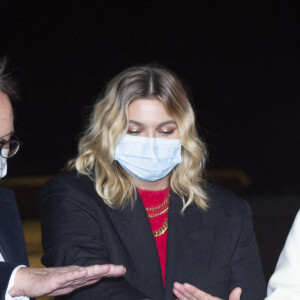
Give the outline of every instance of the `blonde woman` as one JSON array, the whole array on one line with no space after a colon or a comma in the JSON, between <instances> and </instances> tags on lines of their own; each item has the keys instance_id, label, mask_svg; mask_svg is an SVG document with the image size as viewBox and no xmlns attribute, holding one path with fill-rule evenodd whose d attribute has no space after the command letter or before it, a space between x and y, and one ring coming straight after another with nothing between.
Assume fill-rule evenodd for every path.
<instances>
[{"instance_id":1,"label":"blonde woman","mask_svg":"<svg viewBox=\"0 0 300 300\"><path fill-rule=\"evenodd\" d=\"M247 204L222 188L206 184L203 178L206 155L205 145L197 135L193 110L180 80L171 71L159 66L142 66L126 69L108 83L104 95L96 102L87 127L80 141L77 157L68 163L69 170L52 179L43 190L41 200L42 233L45 253L42 260L46 266L85 265L110 263L125 265L127 272L122 278L105 279L96 285L75 292L63 299L174 299L175 295L179 299L216 299L212 296L227 299L235 287L230 299L239 299L242 288L243 299L263 299L265 295L265 286L249 208ZM196 294L189 298L190 287Z\"/></svg>"}]
</instances>

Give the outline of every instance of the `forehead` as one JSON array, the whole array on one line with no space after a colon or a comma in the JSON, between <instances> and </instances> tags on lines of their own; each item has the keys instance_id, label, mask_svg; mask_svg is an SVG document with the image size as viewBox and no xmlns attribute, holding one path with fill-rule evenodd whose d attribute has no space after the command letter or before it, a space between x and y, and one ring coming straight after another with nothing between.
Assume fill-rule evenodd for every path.
<instances>
[{"instance_id":1,"label":"forehead","mask_svg":"<svg viewBox=\"0 0 300 300\"><path fill-rule=\"evenodd\" d=\"M13 116L12 107L8 98L7 95L5 95L0 89L0 138L4 137L9 134L13 131Z\"/></svg>"},{"instance_id":2,"label":"forehead","mask_svg":"<svg viewBox=\"0 0 300 300\"><path fill-rule=\"evenodd\" d=\"M162 102L156 99L137 99L130 103L129 107L128 108L128 115L129 119L132 117L141 119L156 118L171 118L169 115Z\"/></svg>"}]
</instances>

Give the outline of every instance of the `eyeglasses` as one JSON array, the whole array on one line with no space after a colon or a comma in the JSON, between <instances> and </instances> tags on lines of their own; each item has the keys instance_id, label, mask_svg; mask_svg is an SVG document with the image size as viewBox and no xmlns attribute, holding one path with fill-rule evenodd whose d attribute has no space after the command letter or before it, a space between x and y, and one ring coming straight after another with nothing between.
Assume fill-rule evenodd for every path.
<instances>
[{"instance_id":1,"label":"eyeglasses","mask_svg":"<svg viewBox=\"0 0 300 300\"><path fill-rule=\"evenodd\" d=\"M8 141L4 140L1 140L0 143L0 155L4 158L9 158L15 155L18 151L21 145L23 144L20 139L13 135Z\"/></svg>"}]
</instances>

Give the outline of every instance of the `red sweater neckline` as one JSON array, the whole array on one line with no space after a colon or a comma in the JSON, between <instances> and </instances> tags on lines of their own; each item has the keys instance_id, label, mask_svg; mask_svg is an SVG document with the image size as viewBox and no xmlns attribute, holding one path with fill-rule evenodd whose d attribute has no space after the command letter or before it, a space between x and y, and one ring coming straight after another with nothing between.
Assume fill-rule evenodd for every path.
<instances>
[{"instance_id":1,"label":"red sweater neckline","mask_svg":"<svg viewBox=\"0 0 300 300\"><path fill-rule=\"evenodd\" d=\"M163 203L168 196L170 192L170 187L167 187L166 189L154 191L150 190L137 189L138 192L146 208L151 208L159 205Z\"/></svg>"},{"instance_id":2,"label":"red sweater neckline","mask_svg":"<svg viewBox=\"0 0 300 300\"><path fill-rule=\"evenodd\" d=\"M138 189L137 190L139 194L146 209L157 207L162 204L166 200L170 193L170 187L163 190L153 191ZM156 245L158 253L161 268L163 283L165 285L166 258L167 252L167 241L168 229L162 234L154 238ZM168 209L166 212L156 217L148 218L152 231L153 232L158 230L165 223L168 218ZM148 210L147 215L152 214L158 211L154 211L149 212Z\"/></svg>"}]
</instances>

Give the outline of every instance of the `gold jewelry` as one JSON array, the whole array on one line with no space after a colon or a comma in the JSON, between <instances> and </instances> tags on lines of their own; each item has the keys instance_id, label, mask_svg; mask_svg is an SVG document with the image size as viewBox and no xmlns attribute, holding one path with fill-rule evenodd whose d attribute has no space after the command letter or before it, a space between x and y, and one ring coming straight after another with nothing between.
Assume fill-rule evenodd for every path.
<instances>
[{"instance_id":1,"label":"gold jewelry","mask_svg":"<svg viewBox=\"0 0 300 300\"><path fill-rule=\"evenodd\" d=\"M152 211L157 210L161 208L166 205L166 203L169 201L170 197L170 193L168 196L162 204L156 207L150 208L146 208L146 211Z\"/></svg>"},{"instance_id":2,"label":"gold jewelry","mask_svg":"<svg viewBox=\"0 0 300 300\"><path fill-rule=\"evenodd\" d=\"M161 215L167 211L168 211L169 207L170 206L166 206L163 210L158 213L154 214L149 214L148 217L151 218L156 217L160 215Z\"/></svg>"},{"instance_id":3,"label":"gold jewelry","mask_svg":"<svg viewBox=\"0 0 300 300\"><path fill-rule=\"evenodd\" d=\"M154 237L157 237L165 233L165 232L168 228L168 220L167 218L164 224L163 224L161 228L156 231L153 232Z\"/></svg>"}]
</instances>

